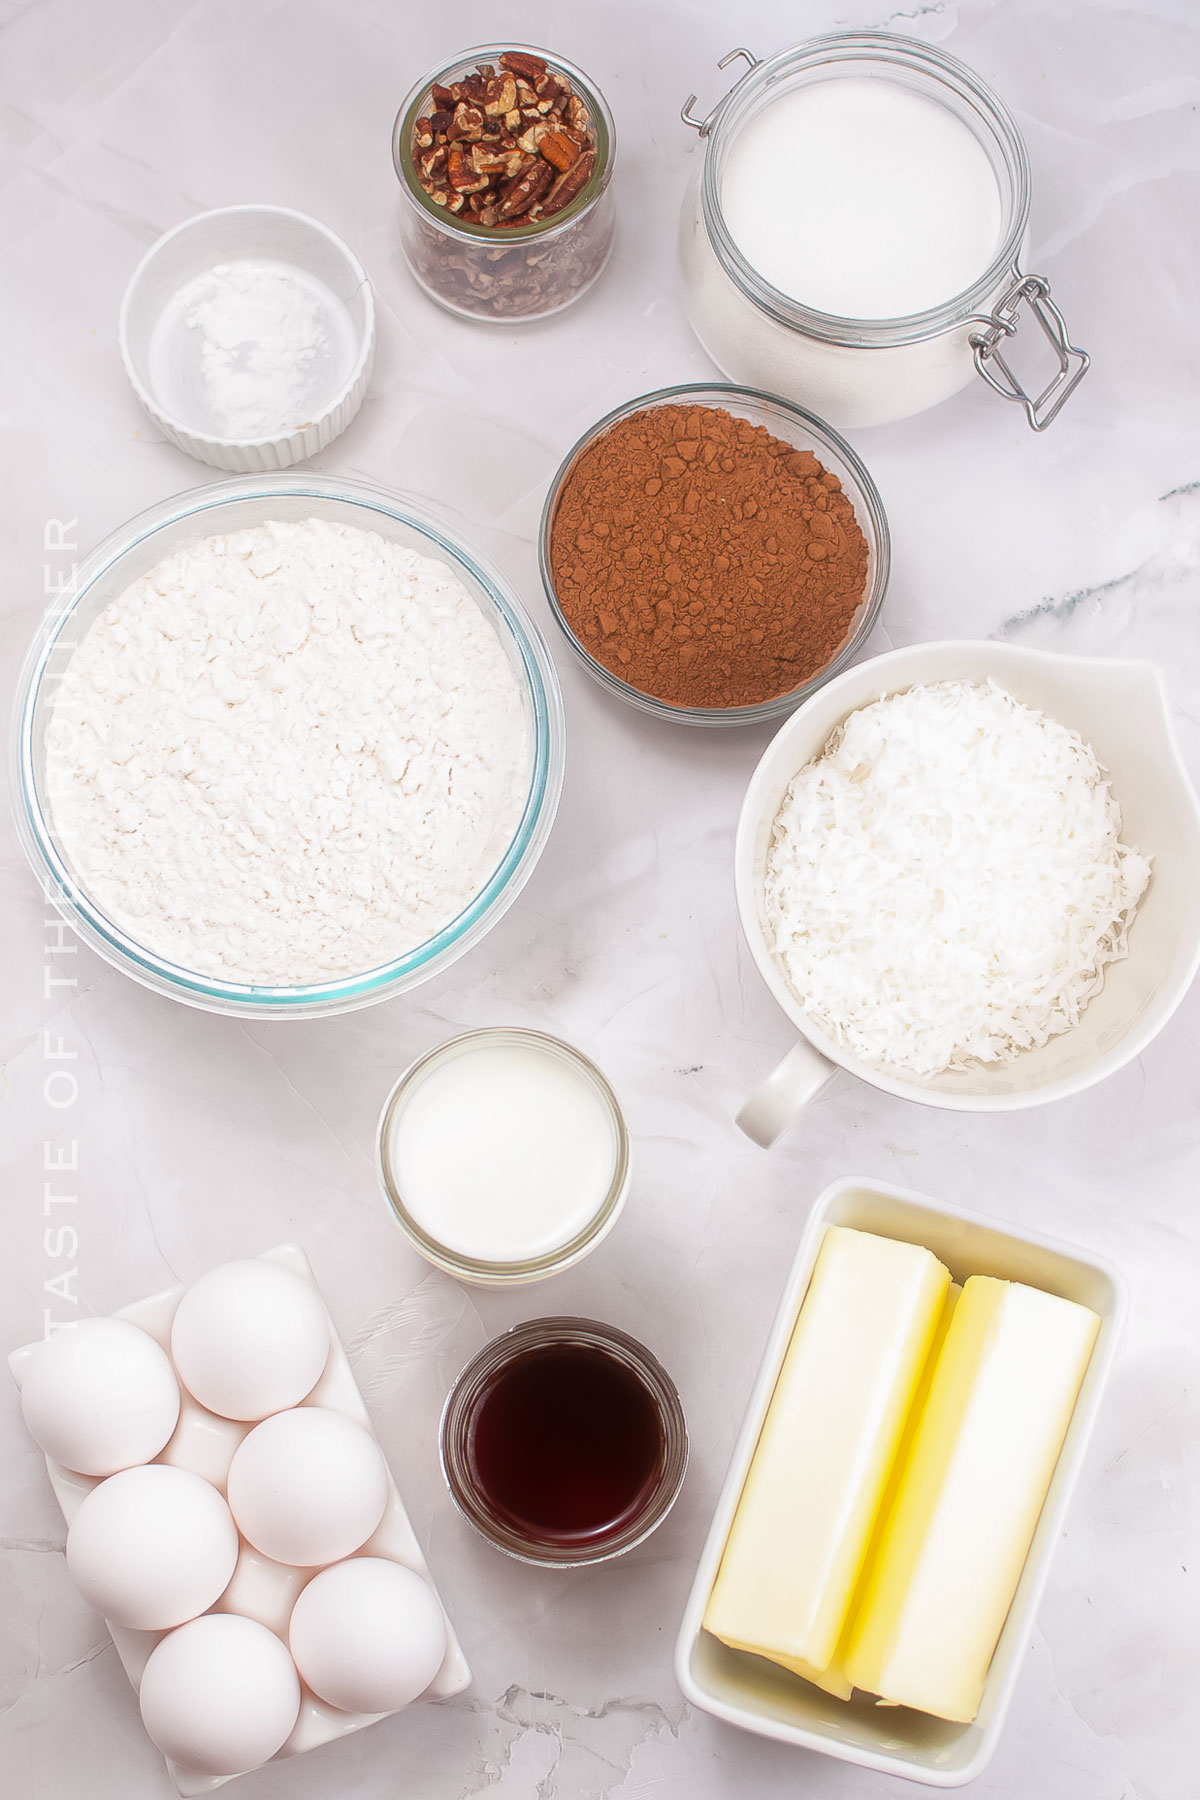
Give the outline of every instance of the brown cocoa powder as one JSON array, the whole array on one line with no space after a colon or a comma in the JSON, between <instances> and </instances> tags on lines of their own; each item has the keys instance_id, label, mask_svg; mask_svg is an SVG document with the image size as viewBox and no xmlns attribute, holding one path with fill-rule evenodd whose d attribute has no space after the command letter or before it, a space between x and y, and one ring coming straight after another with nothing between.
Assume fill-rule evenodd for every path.
<instances>
[{"instance_id":1,"label":"brown cocoa powder","mask_svg":"<svg viewBox=\"0 0 1200 1800\"><path fill-rule=\"evenodd\" d=\"M600 436L579 455L560 493L551 528L549 561L559 604L572 631L595 660L638 690L674 706L732 709L787 694L821 672L842 645L866 590L867 544L839 480L812 455L719 407L664 404L632 413Z\"/></svg>"}]
</instances>

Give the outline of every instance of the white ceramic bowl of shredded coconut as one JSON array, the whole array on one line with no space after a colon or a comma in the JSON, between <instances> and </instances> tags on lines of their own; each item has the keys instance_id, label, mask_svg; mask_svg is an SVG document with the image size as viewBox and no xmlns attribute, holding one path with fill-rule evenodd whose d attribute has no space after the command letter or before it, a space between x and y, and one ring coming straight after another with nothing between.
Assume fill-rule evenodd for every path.
<instances>
[{"instance_id":1,"label":"white ceramic bowl of shredded coconut","mask_svg":"<svg viewBox=\"0 0 1200 1800\"><path fill-rule=\"evenodd\" d=\"M1074 1095L1111 1074L1142 1052L1179 1005L1200 964L1200 808L1179 754L1162 677L1153 664L1067 656L1003 643L951 641L902 649L865 662L831 681L793 714L768 747L749 785L736 835L735 876L739 917L754 961L778 1004L802 1035L800 1041L741 1111L738 1123L761 1144L772 1142L839 1067L898 1097L963 1111L1012 1110ZM790 956L780 929L778 820L798 772L813 764L850 716L888 697L943 683L993 685L1090 745L1120 813L1120 844L1129 847L1133 889L1145 883L1144 857L1152 869L1113 959L1106 962L1073 1023L1040 1041L991 1059L963 1056L952 1066L916 1075L891 1055L862 1054L865 1036L817 1022L791 978L799 966L821 973L810 957ZM878 890L878 872L864 843L860 880L845 881L845 928L856 946L874 942L871 909L895 910L904 900ZM866 956L853 972L869 1012L873 984L911 982L911 970L880 971ZM816 827L843 826L826 792L827 817ZM1010 830L1020 808L1002 804ZM876 1035L888 1009L880 1004L875 1017ZM854 993L837 996L853 1012Z\"/></svg>"},{"instance_id":2,"label":"white ceramic bowl of shredded coconut","mask_svg":"<svg viewBox=\"0 0 1200 1800\"><path fill-rule=\"evenodd\" d=\"M48 896L87 944L146 986L198 1007L246 1016L293 1017L343 1012L389 997L433 976L477 943L510 905L534 868L549 835L563 782L564 729L558 680L542 638L497 570L422 505L356 482L295 475L238 479L180 495L141 514L80 563L75 591L47 615L25 662L17 708L13 804L23 844Z\"/></svg>"},{"instance_id":3,"label":"white ceramic bowl of shredded coconut","mask_svg":"<svg viewBox=\"0 0 1200 1800\"><path fill-rule=\"evenodd\" d=\"M146 253L127 285L119 316L119 347L126 373L145 412L175 447L229 472L252 473L282 470L315 455L345 431L364 401L373 361L376 334L373 295L364 267L346 244L322 223L290 208L242 204L196 215L164 234Z\"/></svg>"}]
</instances>

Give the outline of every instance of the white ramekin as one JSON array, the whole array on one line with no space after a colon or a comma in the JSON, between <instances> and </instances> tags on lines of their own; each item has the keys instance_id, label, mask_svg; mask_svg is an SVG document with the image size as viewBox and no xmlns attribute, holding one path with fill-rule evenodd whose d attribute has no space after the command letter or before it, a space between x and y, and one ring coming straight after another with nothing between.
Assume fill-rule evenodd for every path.
<instances>
[{"instance_id":1,"label":"white ramekin","mask_svg":"<svg viewBox=\"0 0 1200 1800\"><path fill-rule=\"evenodd\" d=\"M135 270L124 293L119 318L119 347L125 371L143 409L172 444L202 461L235 473L269 473L286 469L324 449L345 430L363 403L372 368L375 344L375 311L372 291L364 268L348 246L322 223L304 214L280 206L242 205L198 214L172 229L152 245ZM281 436L250 440L213 436L166 409L153 384L149 349L162 312L183 285L218 264L254 257L281 260L321 280L344 305L358 341L349 377L323 410L301 427Z\"/></svg>"}]
</instances>

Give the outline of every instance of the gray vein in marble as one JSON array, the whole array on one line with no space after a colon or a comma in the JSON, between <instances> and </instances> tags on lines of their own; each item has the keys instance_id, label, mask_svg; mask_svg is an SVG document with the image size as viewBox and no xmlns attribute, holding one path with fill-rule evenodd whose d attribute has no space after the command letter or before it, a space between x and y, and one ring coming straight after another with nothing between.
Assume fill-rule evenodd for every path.
<instances>
[{"instance_id":1,"label":"gray vein in marble","mask_svg":"<svg viewBox=\"0 0 1200 1800\"><path fill-rule=\"evenodd\" d=\"M346 1342L346 1351L365 1399L371 1407L389 1397L404 1376L447 1341L467 1317L473 1317L482 1340L487 1334L464 1288L432 1272L397 1301L376 1310Z\"/></svg>"},{"instance_id":2,"label":"gray vein in marble","mask_svg":"<svg viewBox=\"0 0 1200 1800\"><path fill-rule=\"evenodd\" d=\"M64 1679L83 1667L111 1652L114 1658L116 1654L112 1641L107 1637L102 1641L92 1646L84 1653L66 1664L53 1670L43 1670L39 1656L29 1683L22 1692L0 1707L0 1718L10 1712L37 1691L42 1691L54 1683ZM35 1630L40 1636L41 1614Z\"/></svg>"},{"instance_id":3,"label":"gray vein in marble","mask_svg":"<svg viewBox=\"0 0 1200 1800\"><path fill-rule=\"evenodd\" d=\"M1169 550L1160 546L1135 568L1101 582L1069 592L1061 597L1050 597L1008 618L989 635L994 639L1013 638L1034 621L1048 619L1062 622L1070 618L1080 607L1127 589L1132 584L1142 581L1159 579L1170 570ZM1177 499L1190 499L1200 493L1200 481L1190 481L1168 490L1158 497L1160 504ZM1193 547L1200 555L1200 511L1196 511L1190 532L1180 531L1179 541Z\"/></svg>"},{"instance_id":4,"label":"gray vein in marble","mask_svg":"<svg viewBox=\"0 0 1200 1800\"><path fill-rule=\"evenodd\" d=\"M537 1778L533 1791L538 1800L603 1800L624 1783L638 1749L648 1740L665 1732L676 1739L689 1710L682 1702L670 1710L651 1700L612 1698L598 1707L586 1707L547 1691L531 1690L514 1683L492 1705L475 1700L455 1704L495 1719L514 1730L496 1757L487 1760L481 1780L463 1791L463 1800L500 1786L529 1735L549 1742L550 1764ZM583 1738L579 1727L594 1722L633 1728L605 1733L605 1749Z\"/></svg>"}]
</instances>

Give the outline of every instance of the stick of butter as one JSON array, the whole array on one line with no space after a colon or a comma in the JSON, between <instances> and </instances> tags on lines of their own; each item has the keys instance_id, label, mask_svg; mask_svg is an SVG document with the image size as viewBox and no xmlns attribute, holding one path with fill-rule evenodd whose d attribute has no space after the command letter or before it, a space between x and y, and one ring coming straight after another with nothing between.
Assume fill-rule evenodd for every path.
<instances>
[{"instance_id":1,"label":"stick of butter","mask_svg":"<svg viewBox=\"0 0 1200 1800\"><path fill-rule=\"evenodd\" d=\"M976 1275L965 1282L930 1382L928 1396L877 1536L843 1651L846 1680L884 1699L954 1721L971 1722L978 1712L989 1664L1019 1581L1101 1321L1090 1309L1024 1285Z\"/></svg>"},{"instance_id":2,"label":"stick of butter","mask_svg":"<svg viewBox=\"0 0 1200 1800\"><path fill-rule=\"evenodd\" d=\"M825 1233L735 1513L703 1623L707 1630L732 1647L768 1657L846 1698L851 1688L836 1666L831 1667L909 1412L949 1289L949 1273L928 1249L833 1225Z\"/></svg>"}]
</instances>

